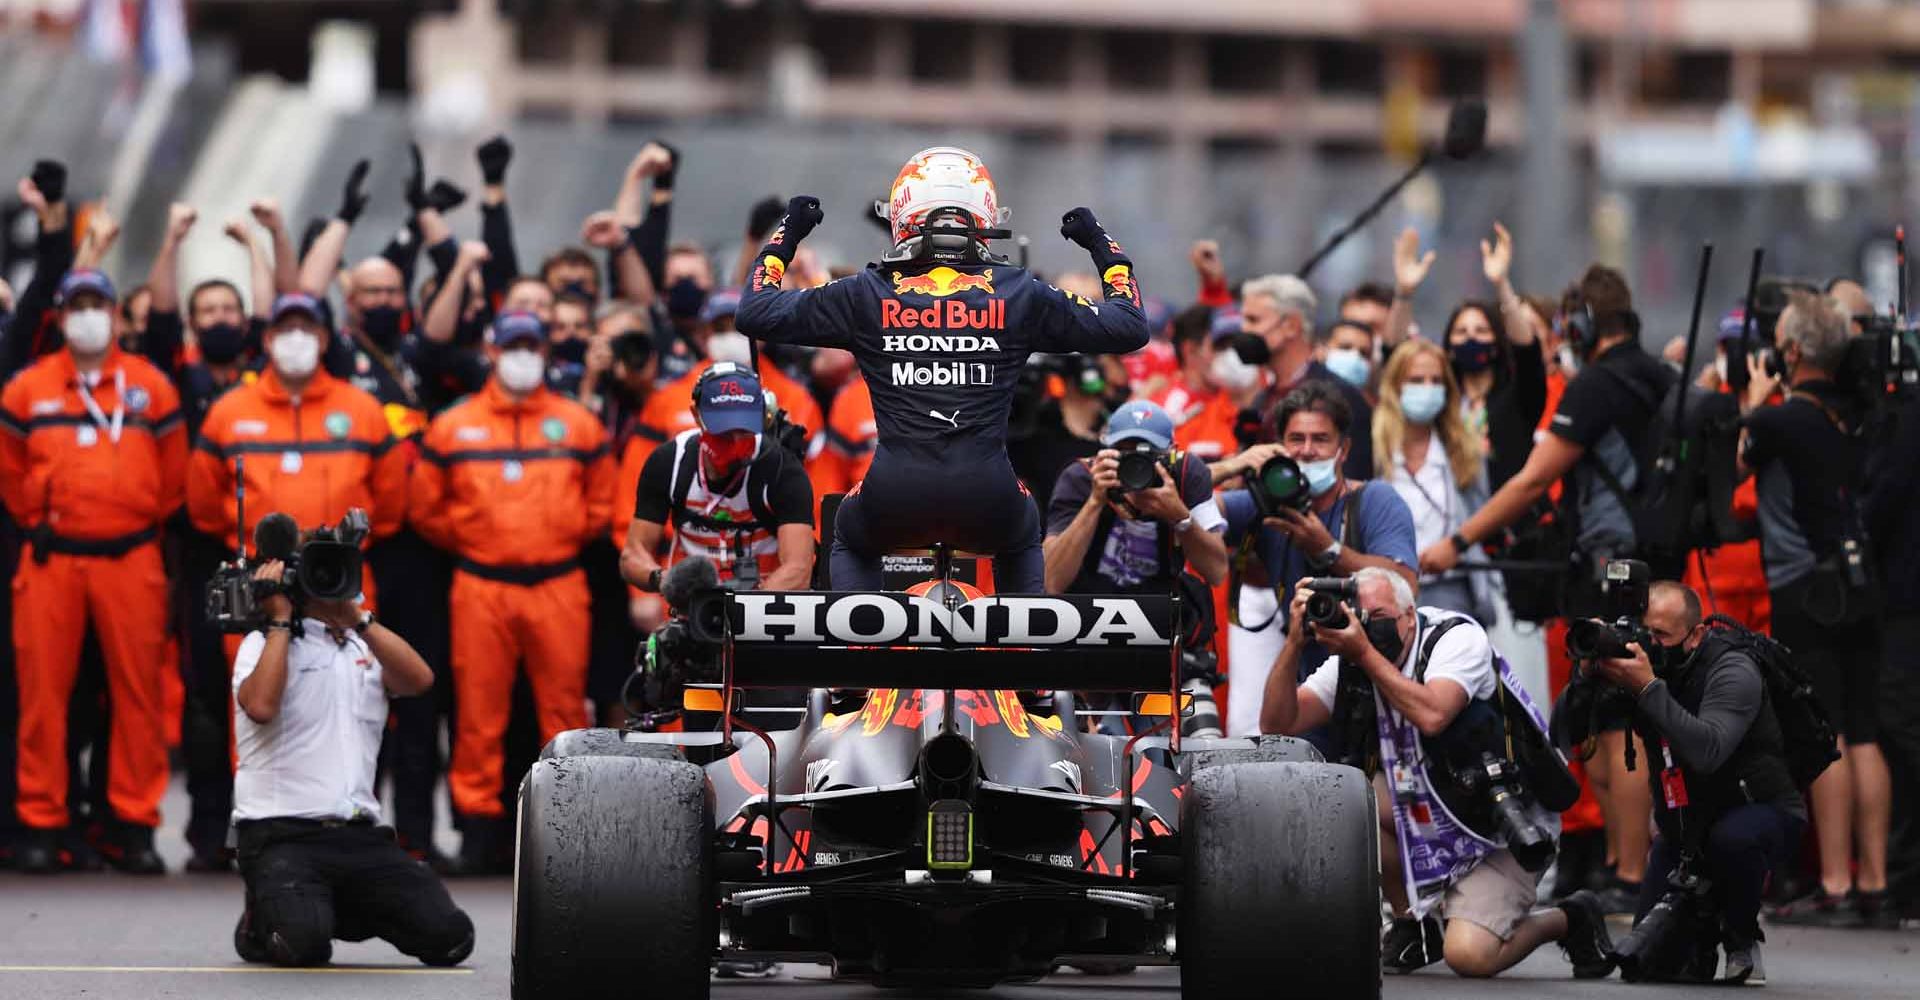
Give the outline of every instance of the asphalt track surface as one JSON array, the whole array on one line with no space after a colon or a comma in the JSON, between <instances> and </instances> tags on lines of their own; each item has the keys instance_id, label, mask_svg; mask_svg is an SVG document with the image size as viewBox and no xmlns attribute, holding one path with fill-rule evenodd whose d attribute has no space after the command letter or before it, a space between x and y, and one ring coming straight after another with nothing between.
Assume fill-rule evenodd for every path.
<instances>
[{"instance_id":1,"label":"asphalt track surface","mask_svg":"<svg viewBox=\"0 0 1920 1000\"><path fill-rule=\"evenodd\" d=\"M324 970L275 970L241 964L230 948L242 893L238 876L184 874L178 827L163 831L160 844L175 873L145 880L108 872L33 878L0 872L0 1000L19 998L270 1000L277 998L407 999L508 997L511 888L505 878L450 882L454 895L477 923L478 944L473 958L459 970L428 970L378 941L334 945L334 965ZM1774 928L1764 954L1771 983L1758 997L1833 1000L1912 1000L1920 995L1920 931L1839 931ZM1646 996L1676 997L1706 988L1628 986L1616 980L1574 983L1558 951L1549 947L1493 981L1464 981L1437 967L1411 977L1387 977L1386 997L1464 1000ZM955 998L1026 1000L1143 1000L1178 997L1178 973L1171 969L1144 969L1130 976L1095 978L1067 972L1033 985L951 993ZM787 965L778 979L716 983L714 997L729 1000L837 1000L844 997L902 998L935 995L833 982L824 966ZM1272 996L1286 997L1287 970L1274 968ZM171 818L185 815L177 784L165 810Z\"/></svg>"}]
</instances>

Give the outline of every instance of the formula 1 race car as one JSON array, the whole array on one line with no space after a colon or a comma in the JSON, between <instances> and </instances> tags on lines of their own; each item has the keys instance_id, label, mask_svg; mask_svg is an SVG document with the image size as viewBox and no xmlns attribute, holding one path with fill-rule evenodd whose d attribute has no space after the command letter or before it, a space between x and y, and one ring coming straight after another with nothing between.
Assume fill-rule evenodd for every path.
<instances>
[{"instance_id":1,"label":"formula 1 race car","mask_svg":"<svg viewBox=\"0 0 1920 1000\"><path fill-rule=\"evenodd\" d=\"M696 631L719 649L720 683L686 688L686 706L715 712L716 732L575 731L556 737L520 786L511 990L517 1000L622 995L708 997L711 963L724 959L829 962L838 977L891 987L979 987L1038 978L1063 965L1097 968L1177 964L1185 997L1376 997L1380 994L1378 832L1374 793L1360 770L1327 763L1306 743L1282 738L1198 739L1179 735L1177 597L1000 596L963 601L945 593L712 592L691 615ZM794 728L769 732L741 717L739 693L772 687L807 696ZM1126 692L1129 717L1151 720L1130 737L1082 732L1088 692Z\"/></svg>"}]
</instances>

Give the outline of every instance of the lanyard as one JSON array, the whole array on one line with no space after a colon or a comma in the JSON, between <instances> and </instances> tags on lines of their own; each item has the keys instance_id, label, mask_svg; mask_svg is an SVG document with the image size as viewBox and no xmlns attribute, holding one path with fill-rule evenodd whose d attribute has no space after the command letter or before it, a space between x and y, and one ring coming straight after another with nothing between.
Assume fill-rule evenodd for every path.
<instances>
[{"instance_id":1,"label":"lanyard","mask_svg":"<svg viewBox=\"0 0 1920 1000\"><path fill-rule=\"evenodd\" d=\"M116 445L120 439L125 416L125 378L124 369L116 368L114 374L114 383L116 395L116 405L110 420L94 399L86 376L78 377L77 387L83 406L97 427L108 432L109 440Z\"/></svg>"}]
</instances>

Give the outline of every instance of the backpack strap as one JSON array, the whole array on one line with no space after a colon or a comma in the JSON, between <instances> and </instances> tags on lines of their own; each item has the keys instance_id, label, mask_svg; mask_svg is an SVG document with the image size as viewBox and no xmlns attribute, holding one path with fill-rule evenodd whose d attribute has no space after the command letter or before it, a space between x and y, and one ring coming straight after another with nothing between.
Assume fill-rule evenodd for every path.
<instances>
[{"instance_id":1,"label":"backpack strap","mask_svg":"<svg viewBox=\"0 0 1920 1000\"><path fill-rule=\"evenodd\" d=\"M1429 661L1440 639L1455 627L1466 622L1466 618L1458 616L1448 618L1435 622L1416 612L1421 628L1427 633L1421 644L1415 666L1414 680L1418 683L1424 684Z\"/></svg>"}]
</instances>

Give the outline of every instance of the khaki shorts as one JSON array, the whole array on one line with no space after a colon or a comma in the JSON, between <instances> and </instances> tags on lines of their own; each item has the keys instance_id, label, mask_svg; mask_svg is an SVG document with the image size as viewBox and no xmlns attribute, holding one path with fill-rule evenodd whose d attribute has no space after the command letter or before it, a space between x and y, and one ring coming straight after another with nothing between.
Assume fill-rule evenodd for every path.
<instances>
[{"instance_id":1,"label":"khaki shorts","mask_svg":"<svg viewBox=\"0 0 1920 1000\"><path fill-rule=\"evenodd\" d=\"M1486 857L1466 875L1450 886L1442 903L1441 914L1445 920L1464 920L1488 930L1504 942L1510 938L1517 923L1527 916L1536 902L1536 877L1521 867L1510 851L1502 849Z\"/></svg>"}]
</instances>

